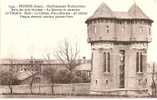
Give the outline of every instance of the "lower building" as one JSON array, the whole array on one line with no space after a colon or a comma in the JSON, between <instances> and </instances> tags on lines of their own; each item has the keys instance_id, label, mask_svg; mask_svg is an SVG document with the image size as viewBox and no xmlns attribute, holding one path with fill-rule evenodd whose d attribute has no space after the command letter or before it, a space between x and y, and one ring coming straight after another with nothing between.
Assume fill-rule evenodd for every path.
<instances>
[{"instance_id":1,"label":"lower building","mask_svg":"<svg viewBox=\"0 0 157 100\"><path fill-rule=\"evenodd\" d=\"M0 59L0 72L10 71L16 74L17 78L21 81L21 84L29 84L32 79L32 77L35 78L36 83L40 82L41 83L47 83L46 79L42 74L42 72L49 68L53 68L57 70L55 71L58 72L61 70L66 70L66 69L65 65L56 60L52 59L54 60L37 59ZM80 59L79 62L80 60L80 65L76 66L77 67L73 70L79 74L79 76L85 75L87 80L88 79L90 79L90 61L85 59ZM87 81L89 82L91 80Z\"/></svg>"}]
</instances>

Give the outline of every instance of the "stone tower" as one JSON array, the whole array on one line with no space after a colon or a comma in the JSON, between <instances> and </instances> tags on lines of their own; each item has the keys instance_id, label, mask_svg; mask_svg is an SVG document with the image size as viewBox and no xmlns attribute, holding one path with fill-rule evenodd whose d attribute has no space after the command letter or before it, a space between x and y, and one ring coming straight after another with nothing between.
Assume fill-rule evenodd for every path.
<instances>
[{"instance_id":1,"label":"stone tower","mask_svg":"<svg viewBox=\"0 0 157 100\"><path fill-rule=\"evenodd\" d=\"M148 43L151 42L151 25L153 21L146 15L143 12L136 4L133 4L130 9L126 12L115 12L110 9L105 3L102 3L97 9L93 15L86 20L87 27L88 31L88 41L91 45L92 57L92 65L91 63L92 71L91 80L90 93L97 94L111 94L109 93L116 94L134 94L132 95L139 94L143 94L146 92L147 86L146 70L147 60L147 55Z\"/></svg>"}]
</instances>

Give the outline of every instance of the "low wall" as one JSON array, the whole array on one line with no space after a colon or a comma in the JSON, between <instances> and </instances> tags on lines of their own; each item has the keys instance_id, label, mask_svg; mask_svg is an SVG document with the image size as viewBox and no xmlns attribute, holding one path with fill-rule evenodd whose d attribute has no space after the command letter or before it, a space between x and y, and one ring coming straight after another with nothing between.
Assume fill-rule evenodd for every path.
<instances>
[{"instance_id":1,"label":"low wall","mask_svg":"<svg viewBox=\"0 0 157 100\"><path fill-rule=\"evenodd\" d=\"M75 84L55 84L54 87L54 93L57 94L71 94L69 93L78 94L88 94L89 90L89 83L77 83ZM49 84L36 84L34 85L33 85L32 89L33 93L43 93L50 94L51 92L51 85ZM13 93L31 93L30 86L28 85L13 85ZM1 85L0 88L0 94L5 93L9 93L10 91L8 86Z\"/></svg>"}]
</instances>

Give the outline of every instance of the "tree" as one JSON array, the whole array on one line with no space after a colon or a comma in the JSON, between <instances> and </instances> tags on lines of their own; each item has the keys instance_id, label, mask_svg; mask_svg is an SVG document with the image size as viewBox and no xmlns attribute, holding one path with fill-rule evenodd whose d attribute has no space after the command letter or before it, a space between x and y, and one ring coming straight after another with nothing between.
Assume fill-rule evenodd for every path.
<instances>
[{"instance_id":1,"label":"tree","mask_svg":"<svg viewBox=\"0 0 157 100\"><path fill-rule=\"evenodd\" d=\"M71 79L70 82L71 83L72 83L73 75L74 75L73 72L76 67L76 66L80 65L79 56L80 50L78 49L78 45L76 42L73 46L72 44L73 43L65 39L62 45L59 46L56 50L54 54L55 56L59 61L60 62L67 68L70 73L69 79Z\"/></svg>"},{"instance_id":2,"label":"tree","mask_svg":"<svg viewBox=\"0 0 157 100\"><path fill-rule=\"evenodd\" d=\"M66 40L65 39L63 45L60 45L56 50L54 56L55 54L55 56L58 60L60 62L72 73L76 66L78 66L80 64L79 57L79 52L81 51L79 51L77 43L76 42L74 46L73 47L70 41Z\"/></svg>"},{"instance_id":3,"label":"tree","mask_svg":"<svg viewBox=\"0 0 157 100\"><path fill-rule=\"evenodd\" d=\"M55 79L56 69L54 68L48 67L50 68L47 68L43 70L43 74L51 84L51 91L53 95L54 93L54 87Z\"/></svg>"},{"instance_id":4,"label":"tree","mask_svg":"<svg viewBox=\"0 0 157 100\"><path fill-rule=\"evenodd\" d=\"M70 74L68 70L66 69L64 70L58 70L55 76L55 82L58 83L66 84L70 83L70 80L72 79L69 78Z\"/></svg>"},{"instance_id":5,"label":"tree","mask_svg":"<svg viewBox=\"0 0 157 100\"><path fill-rule=\"evenodd\" d=\"M3 85L8 85L8 86L10 90L11 95L13 92L12 84L13 85L19 85L20 83L21 82L17 79L16 75L11 72L7 71L9 72L1 72L0 75L0 84Z\"/></svg>"},{"instance_id":6,"label":"tree","mask_svg":"<svg viewBox=\"0 0 157 100\"><path fill-rule=\"evenodd\" d=\"M33 94L33 90L31 89L33 89L33 85L36 80L36 76L40 73L41 68L38 66L38 62L36 62L34 58L31 56L30 64L31 66L31 71L30 69L31 76L31 80L29 84L30 89L31 93L32 94ZM39 86L39 93L40 91L40 84ZM38 69L38 70L35 69L39 68Z\"/></svg>"}]
</instances>

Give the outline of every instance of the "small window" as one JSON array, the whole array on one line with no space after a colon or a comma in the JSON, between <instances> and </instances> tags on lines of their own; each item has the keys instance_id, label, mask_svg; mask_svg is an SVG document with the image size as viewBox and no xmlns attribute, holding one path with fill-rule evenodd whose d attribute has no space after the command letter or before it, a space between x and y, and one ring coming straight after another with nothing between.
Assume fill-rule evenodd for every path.
<instances>
[{"instance_id":1,"label":"small window","mask_svg":"<svg viewBox=\"0 0 157 100\"><path fill-rule=\"evenodd\" d=\"M140 78L138 81L138 85L141 85L142 84L142 80Z\"/></svg>"},{"instance_id":2,"label":"small window","mask_svg":"<svg viewBox=\"0 0 157 100\"><path fill-rule=\"evenodd\" d=\"M96 83L97 85L97 81L96 79Z\"/></svg>"},{"instance_id":3,"label":"small window","mask_svg":"<svg viewBox=\"0 0 157 100\"><path fill-rule=\"evenodd\" d=\"M149 34L151 34L151 28L149 28Z\"/></svg>"},{"instance_id":4,"label":"small window","mask_svg":"<svg viewBox=\"0 0 157 100\"><path fill-rule=\"evenodd\" d=\"M107 33L109 33L109 30L107 28Z\"/></svg>"},{"instance_id":5,"label":"small window","mask_svg":"<svg viewBox=\"0 0 157 100\"><path fill-rule=\"evenodd\" d=\"M145 79L146 84L147 83L147 79Z\"/></svg>"},{"instance_id":6,"label":"small window","mask_svg":"<svg viewBox=\"0 0 157 100\"><path fill-rule=\"evenodd\" d=\"M110 26L106 25L106 32L109 33L109 27Z\"/></svg>"},{"instance_id":7,"label":"small window","mask_svg":"<svg viewBox=\"0 0 157 100\"><path fill-rule=\"evenodd\" d=\"M121 27L123 33L125 30L125 25L122 25L122 29Z\"/></svg>"},{"instance_id":8,"label":"small window","mask_svg":"<svg viewBox=\"0 0 157 100\"><path fill-rule=\"evenodd\" d=\"M108 85L108 80L106 80L106 84Z\"/></svg>"},{"instance_id":9,"label":"small window","mask_svg":"<svg viewBox=\"0 0 157 100\"><path fill-rule=\"evenodd\" d=\"M141 25L139 28L140 32L143 32L143 27Z\"/></svg>"}]
</instances>

